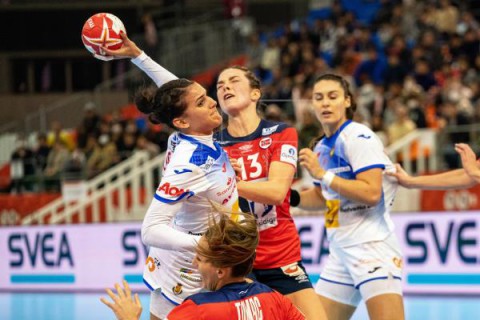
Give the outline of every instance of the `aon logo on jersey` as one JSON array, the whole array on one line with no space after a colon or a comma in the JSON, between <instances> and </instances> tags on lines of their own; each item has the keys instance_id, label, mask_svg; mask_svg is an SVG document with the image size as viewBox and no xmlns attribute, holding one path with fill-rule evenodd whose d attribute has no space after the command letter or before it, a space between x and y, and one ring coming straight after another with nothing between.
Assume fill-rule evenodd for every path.
<instances>
[{"instance_id":1,"label":"aon logo on jersey","mask_svg":"<svg viewBox=\"0 0 480 320\"><path fill-rule=\"evenodd\" d=\"M184 193L188 193L191 192L187 189L179 188L170 184L169 182L166 182L162 184L158 189L159 192L163 192L165 195L174 196L178 196Z\"/></svg>"}]
</instances>

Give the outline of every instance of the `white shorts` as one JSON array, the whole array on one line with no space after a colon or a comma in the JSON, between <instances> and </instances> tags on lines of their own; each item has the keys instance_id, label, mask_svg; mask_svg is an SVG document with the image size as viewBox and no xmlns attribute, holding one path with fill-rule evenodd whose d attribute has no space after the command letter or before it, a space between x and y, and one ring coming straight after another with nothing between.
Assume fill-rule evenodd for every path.
<instances>
[{"instance_id":1,"label":"white shorts","mask_svg":"<svg viewBox=\"0 0 480 320\"><path fill-rule=\"evenodd\" d=\"M315 287L315 291L320 295L335 301L345 304L356 306L363 297L364 302L375 296L392 293L402 295L402 284L401 280L402 272L402 255L395 234L391 233L384 241L374 241L346 247L339 247L330 243L330 253L326 264L321 273L320 278Z\"/></svg>"},{"instance_id":2,"label":"white shorts","mask_svg":"<svg viewBox=\"0 0 480 320\"><path fill-rule=\"evenodd\" d=\"M196 268L192 264L195 254L194 252L182 252L151 247L149 253L144 270L143 277L146 284L151 291L155 291L160 290L162 295L171 302L178 304L182 303L185 298L200 291L202 287L201 278Z\"/></svg>"},{"instance_id":3,"label":"white shorts","mask_svg":"<svg viewBox=\"0 0 480 320\"><path fill-rule=\"evenodd\" d=\"M174 308L179 304L177 304L170 300L162 294L160 289L151 292L150 305L150 313L160 319L165 319L167 315L171 312L173 308Z\"/></svg>"}]
</instances>

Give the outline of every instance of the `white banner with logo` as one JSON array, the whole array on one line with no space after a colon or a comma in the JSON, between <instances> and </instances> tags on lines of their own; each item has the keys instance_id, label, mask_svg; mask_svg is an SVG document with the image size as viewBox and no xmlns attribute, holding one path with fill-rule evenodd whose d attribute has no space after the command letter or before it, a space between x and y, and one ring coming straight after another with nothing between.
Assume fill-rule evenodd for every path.
<instances>
[{"instance_id":1,"label":"white banner with logo","mask_svg":"<svg viewBox=\"0 0 480 320\"><path fill-rule=\"evenodd\" d=\"M148 291L142 280L143 267L147 257L147 250L141 241L140 226L138 222L133 223L20 227L0 228L0 291L7 291L97 291L111 286L125 278L136 291ZM393 216L397 235L403 251L403 284L405 293L466 294L480 294L480 212L473 211L468 213L421 213L397 214ZM295 219L302 243L302 257L312 280L316 281L328 256L328 243L323 225L323 217L302 217Z\"/></svg>"}]
</instances>

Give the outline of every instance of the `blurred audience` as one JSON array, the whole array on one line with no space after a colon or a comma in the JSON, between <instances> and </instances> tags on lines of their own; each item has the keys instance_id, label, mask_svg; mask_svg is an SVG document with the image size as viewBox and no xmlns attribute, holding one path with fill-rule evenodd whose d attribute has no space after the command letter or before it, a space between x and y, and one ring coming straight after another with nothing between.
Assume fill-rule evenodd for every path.
<instances>
[{"instance_id":1,"label":"blurred audience","mask_svg":"<svg viewBox=\"0 0 480 320\"><path fill-rule=\"evenodd\" d=\"M353 13L343 8L340 1L334 1L329 17L320 19L304 19L252 33L246 46L247 64L260 78L264 87L262 111L268 119L289 122L298 129L300 144L304 148L319 132L319 127L310 112L311 86L317 76L326 72L334 72L348 78L358 104L356 120L368 125L390 144L417 128L429 128L445 131L447 140L443 144L445 165L450 168L458 167L457 156L453 149L453 143L460 142L472 143L467 129L454 131L454 126L470 124L480 121L480 24L465 2L445 0L430 1L382 1L382 6L370 24L357 20ZM30 148L22 141L12 155L13 181L10 190L20 192L39 189L25 181L38 181L42 175L48 180L56 182L50 187L57 188L62 173L81 173L90 178L132 155L136 150L147 150L152 157L166 150L170 129L164 126L153 126L143 118L125 117L118 112L100 116L94 103L90 101L84 105L85 113L76 130L65 130L59 121L51 122L51 130L46 134L39 134L35 148ZM152 21L145 15L146 35L154 34ZM29 180L24 177L36 177Z\"/></svg>"}]
</instances>

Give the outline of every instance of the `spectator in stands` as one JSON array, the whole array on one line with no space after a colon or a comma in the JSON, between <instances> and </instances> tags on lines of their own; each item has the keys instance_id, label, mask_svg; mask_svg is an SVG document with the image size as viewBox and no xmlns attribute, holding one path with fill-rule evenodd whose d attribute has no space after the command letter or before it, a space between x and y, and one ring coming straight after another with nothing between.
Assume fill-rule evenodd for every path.
<instances>
[{"instance_id":1,"label":"spectator in stands","mask_svg":"<svg viewBox=\"0 0 480 320\"><path fill-rule=\"evenodd\" d=\"M45 188L49 191L60 191L61 182L62 174L67 163L70 157L70 152L69 152L65 143L63 140L55 140L53 147L48 156L47 160L47 164L43 172L43 177L45 181Z\"/></svg>"},{"instance_id":2,"label":"spectator in stands","mask_svg":"<svg viewBox=\"0 0 480 320\"><path fill-rule=\"evenodd\" d=\"M358 66L354 74L356 85L360 86L364 83L369 79L375 84L379 84L382 83L382 78L385 68L385 63L382 58L379 57L378 53L373 45L372 45L367 48L367 52L365 58Z\"/></svg>"},{"instance_id":3,"label":"spectator in stands","mask_svg":"<svg viewBox=\"0 0 480 320\"><path fill-rule=\"evenodd\" d=\"M83 120L81 125L87 133L91 134L92 133L98 135L98 129L101 119L100 117L96 111L96 106L94 102L92 101L88 101L84 106L84 112L85 112Z\"/></svg>"},{"instance_id":4,"label":"spectator in stands","mask_svg":"<svg viewBox=\"0 0 480 320\"><path fill-rule=\"evenodd\" d=\"M470 123L470 118L466 113L458 111L458 107L454 102L447 100L441 104L440 108L441 120L440 127L443 128L449 127L454 131L450 131L448 135L450 141L442 145L444 157L446 163L448 168L457 168L459 164L455 148L454 150L453 144L462 143L468 143L470 140L469 132L461 131L456 131L454 126L465 125Z\"/></svg>"},{"instance_id":5,"label":"spectator in stands","mask_svg":"<svg viewBox=\"0 0 480 320\"><path fill-rule=\"evenodd\" d=\"M305 116L306 112L311 112L311 87L303 85L303 78L297 76L296 82L292 90L292 101L296 123L297 129L301 129L302 125L304 121L303 117Z\"/></svg>"},{"instance_id":6,"label":"spectator in stands","mask_svg":"<svg viewBox=\"0 0 480 320\"><path fill-rule=\"evenodd\" d=\"M140 134L140 131L136 122L136 119L128 119L125 124L124 131L124 133L128 134L132 134L135 138Z\"/></svg>"},{"instance_id":7,"label":"spectator in stands","mask_svg":"<svg viewBox=\"0 0 480 320\"><path fill-rule=\"evenodd\" d=\"M405 103L408 108L409 112L410 119L415 123L416 128L427 128L428 126L425 111L425 106L426 102L424 102L420 101L421 97L415 96L405 97Z\"/></svg>"},{"instance_id":8,"label":"spectator in stands","mask_svg":"<svg viewBox=\"0 0 480 320\"><path fill-rule=\"evenodd\" d=\"M388 57L386 68L384 69L382 77L385 88L387 88L390 84L395 83L403 83L408 73L408 69L404 66L406 65L400 63L399 55L395 53L390 53Z\"/></svg>"},{"instance_id":9,"label":"spectator in stands","mask_svg":"<svg viewBox=\"0 0 480 320\"><path fill-rule=\"evenodd\" d=\"M85 147L81 148L81 149L85 155L87 161L90 158L94 151L98 143L97 140L96 136L92 134L91 134L87 136L87 141L86 139Z\"/></svg>"},{"instance_id":10,"label":"spectator in stands","mask_svg":"<svg viewBox=\"0 0 480 320\"><path fill-rule=\"evenodd\" d=\"M28 147L25 140L19 139L16 143L17 146L11 156L10 170L11 174L11 183L10 190L16 193L21 193L24 191L33 191L34 184L33 180L35 173L35 155L33 151Z\"/></svg>"},{"instance_id":11,"label":"spectator in stands","mask_svg":"<svg viewBox=\"0 0 480 320\"><path fill-rule=\"evenodd\" d=\"M476 57L479 55L479 50L480 42L478 32L476 32L472 29L469 29L464 33L463 38L463 43L461 47L461 51L463 55L467 58L468 62L472 65L474 65Z\"/></svg>"},{"instance_id":12,"label":"spectator in stands","mask_svg":"<svg viewBox=\"0 0 480 320\"><path fill-rule=\"evenodd\" d=\"M144 13L141 19L143 34L143 38L145 46L145 51L150 55L156 57L158 53L159 46L157 30L154 19L151 13L147 12L148 13Z\"/></svg>"},{"instance_id":13,"label":"spectator in stands","mask_svg":"<svg viewBox=\"0 0 480 320\"><path fill-rule=\"evenodd\" d=\"M420 49L422 53L420 58L424 61L428 62L429 70L431 69L435 70L441 67L442 62L443 58L441 54L440 47L440 43L438 33L435 29L428 28L425 32L424 31L421 35L416 44L416 48Z\"/></svg>"},{"instance_id":14,"label":"spectator in stands","mask_svg":"<svg viewBox=\"0 0 480 320\"><path fill-rule=\"evenodd\" d=\"M167 148L168 142L168 138L172 132L171 128L165 125L160 124L158 125L153 125L149 122L147 122L147 128L145 132L143 134L148 139L146 140L150 141L159 146L161 152L165 151Z\"/></svg>"},{"instance_id":15,"label":"spectator in stands","mask_svg":"<svg viewBox=\"0 0 480 320\"><path fill-rule=\"evenodd\" d=\"M101 118L96 111L96 104L92 101L88 101L84 106L84 116L81 122L76 129L76 145L82 149L85 148L87 142L88 136L92 134L96 136L100 135L100 128Z\"/></svg>"},{"instance_id":16,"label":"spectator in stands","mask_svg":"<svg viewBox=\"0 0 480 320\"><path fill-rule=\"evenodd\" d=\"M94 143L95 145L92 153L87 161L87 175L89 179L92 178L103 171L109 168L113 165L119 161L119 158L115 144L110 140L109 134L102 134Z\"/></svg>"},{"instance_id":17,"label":"spectator in stands","mask_svg":"<svg viewBox=\"0 0 480 320\"><path fill-rule=\"evenodd\" d=\"M47 142L47 138L46 134L42 133L39 133L37 137L37 145L34 151L36 163L36 166L41 173L45 168L47 163L47 161L48 155L51 149Z\"/></svg>"},{"instance_id":18,"label":"spectator in stands","mask_svg":"<svg viewBox=\"0 0 480 320\"><path fill-rule=\"evenodd\" d=\"M65 180L82 180L86 178L86 157L81 149L77 147L71 154L70 158L66 163L64 170L64 176Z\"/></svg>"},{"instance_id":19,"label":"spectator in stands","mask_svg":"<svg viewBox=\"0 0 480 320\"><path fill-rule=\"evenodd\" d=\"M286 120L285 115L280 107L276 104L272 103L273 104L268 104L265 109L264 116L265 119L267 120L279 122L283 122Z\"/></svg>"},{"instance_id":20,"label":"spectator in stands","mask_svg":"<svg viewBox=\"0 0 480 320\"><path fill-rule=\"evenodd\" d=\"M477 33L480 29L480 24L476 21L474 16L472 12L468 11L463 11L460 16L460 20L456 27L456 33L459 35L464 35L467 30L472 30Z\"/></svg>"},{"instance_id":21,"label":"spectator in stands","mask_svg":"<svg viewBox=\"0 0 480 320\"><path fill-rule=\"evenodd\" d=\"M274 69L279 67L280 63L280 56L281 54L280 49L277 44L275 38L271 37L267 42L267 46L265 48L262 53L260 65L263 69L270 71Z\"/></svg>"},{"instance_id":22,"label":"spectator in stands","mask_svg":"<svg viewBox=\"0 0 480 320\"><path fill-rule=\"evenodd\" d=\"M159 154L160 154L160 147L156 144L150 141L142 134L137 138L136 143L135 151L147 151L152 159L154 157Z\"/></svg>"},{"instance_id":23,"label":"spectator in stands","mask_svg":"<svg viewBox=\"0 0 480 320\"><path fill-rule=\"evenodd\" d=\"M416 129L416 126L409 116L408 109L403 103L397 102L394 107L395 113L395 120L392 124L388 126L387 131L388 138L389 144L392 144Z\"/></svg>"},{"instance_id":24,"label":"spectator in stands","mask_svg":"<svg viewBox=\"0 0 480 320\"><path fill-rule=\"evenodd\" d=\"M438 7L434 14L435 20L435 25L438 30L443 33L451 34L457 31L456 29L459 17L459 12L458 8L451 4L451 0L440 0Z\"/></svg>"},{"instance_id":25,"label":"spectator in stands","mask_svg":"<svg viewBox=\"0 0 480 320\"><path fill-rule=\"evenodd\" d=\"M132 133L128 132L125 132L122 137L121 141L118 145L117 143L118 148L117 150L118 152L120 161L122 161L128 158L132 155L134 150L136 147L137 140L136 136Z\"/></svg>"},{"instance_id":26,"label":"spectator in stands","mask_svg":"<svg viewBox=\"0 0 480 320\"><path fill-rule=\"evenodd\" d=\"M67 149L67 150L71 151L73 150L75 146L75 142L71 133L64 129L60 121L52 121L51 126L51 131L48 133L47 138L48 146L53 147L56 141L61 141L63 144Z\"/></svg>"},{"instance_id":27,"label":"spectator in stands","mask_svg":"<svg viewBox=\"0 0 480 320\"><path fill-rule=\"evenodd\" d=\"M431 72L431 69L428 61L427 60L422 58L415 62L414 70L414 74L413 75L416 82L417 83L421 86L424 91L428 91L433 87L437 85L433 72Z\"/></svg>"},{"instance_id":28,"label":"spectator in stands","mask_svg":"<svg viewBox=\"0 0 480 320\"><path fill-rule=\"evenodd\" d=\"M247 64L250 68L254 69L260 66L263 54L264 48L264 47L260 41L258 33L253 33L249 36L247 44L246 51L248 58Z\"/></svg>"}]
</instances>

